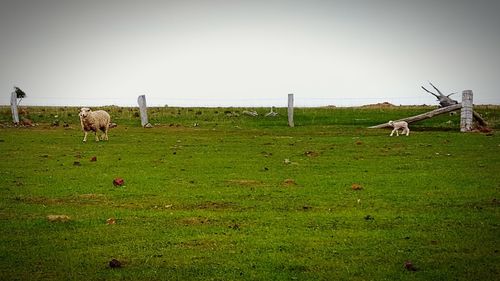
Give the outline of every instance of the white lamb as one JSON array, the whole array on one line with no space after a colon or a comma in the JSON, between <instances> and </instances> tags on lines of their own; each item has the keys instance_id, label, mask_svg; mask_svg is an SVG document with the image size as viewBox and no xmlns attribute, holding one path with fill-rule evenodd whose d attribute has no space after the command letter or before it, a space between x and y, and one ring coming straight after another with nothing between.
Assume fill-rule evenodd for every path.
<instances>
[{"instance_id":1,"label":"white lamb","mask_svg":"<svg viewBox=\"0 0 500 281\"><path fill-rule=\"evenodd\" d=\"M96 133L95 134L96 141L99 141L97 134L100 129L104 133L100 136L102 140L108 140L108 130L110 126L111 119L109 114L106 111L102 110L93 111L89 108L81 108L79 115L80 116L81 126L84 133L84 137L83 142L86 142L88 132L92 131Z\"/></svg>"},{"instance_id":2,"label":"white lamb","mask_svg":"<svg viewBox=\"0 0 500 281\"><path fill-rule=\"evenodd\" d=\"M410 131L408 125L408 123L404 121L399 121L395 122L391 120L387 123L394 128L391 133L390 136L394 136L393 135L395 131L398 137L399 136L399 132L398 134L399 129L403 129L401 134L405 134L406 131L406 136L408 136Z\"/></svg>"}]
</instances>

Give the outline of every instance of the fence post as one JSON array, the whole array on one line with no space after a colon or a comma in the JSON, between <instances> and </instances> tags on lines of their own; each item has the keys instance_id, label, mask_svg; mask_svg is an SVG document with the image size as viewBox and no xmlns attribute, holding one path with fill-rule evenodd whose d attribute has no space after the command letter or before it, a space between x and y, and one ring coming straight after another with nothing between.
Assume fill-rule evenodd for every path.
<instances>
[{"instance_id":1,"label":"fence post","mask_svg":"<svg viewBox=\"0 0 500 281\"><path fill-rule=\"evenodd\" d=\"M11 100L10 100L12 116L13 120L14 123L17 124L19 123L18 109L17 106L17 96L16 92L12 92L11 95Z\"/></svg>"},{"instance_id":2,"label":"fence post","mask_svg":"<svg viewBox=\"0 0 500 281\"><path fill-rule=\"evenodd\" d=\"M292 93L290 94L288 94L288 124L290 127L294 127L294 122L293 118L294 112L294 104L293 106L294 100L294 94Z\"/></svg>"},{"instance_id":3,"label":"fence post","mask_svg":"<svg viewBox=\"0 0 500 281\"><path fill-rule=\"evenodd\" d=\"M147 108L145 95L141 95L138 97L138 101L140 112L141 122L141 126L144 127L148 124L149 124L148 119L147 112Z\"/></svg>"},{"instance_id":4,"label":"fence post","mask_svg":"<svg viewBox=\"0 0 500 281\"><path fill-rule=\"evenodd\" d=\"M461 115L460 128L461 132L468 132L472 131L473 125L473 92L470 90L464 90L462 93L462 102Z\"/></svg>"}]
</instances>

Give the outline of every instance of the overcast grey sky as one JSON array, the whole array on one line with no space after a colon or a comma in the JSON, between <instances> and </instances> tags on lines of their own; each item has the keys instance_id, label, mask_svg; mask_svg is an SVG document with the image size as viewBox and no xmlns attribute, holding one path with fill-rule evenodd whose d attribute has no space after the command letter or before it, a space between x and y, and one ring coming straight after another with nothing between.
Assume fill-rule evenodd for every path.
<instances>
[{"instance_id":1,"label":"overcast grey sky","mask_svg":"<svg viewBox=\"0 0 500 281\"><path fill-rule=\"evenodd\" d=\"M437 104L434 98L419 88L431 81L445 93L474 90L475 103L500 103L500 0L371 0L331 1L311 0L296 1L260 0L167 0L163 1L95 0L80 1L62 0L0 0L0 104L8 104L12 86L18 86L29 95L22 103L28 105L136 105L137 95L146 94L148 105L251 106L285 105L287 93L294 93L298 105L355 105L387 101L397 104Z\"/></svg>"}]
</instances>

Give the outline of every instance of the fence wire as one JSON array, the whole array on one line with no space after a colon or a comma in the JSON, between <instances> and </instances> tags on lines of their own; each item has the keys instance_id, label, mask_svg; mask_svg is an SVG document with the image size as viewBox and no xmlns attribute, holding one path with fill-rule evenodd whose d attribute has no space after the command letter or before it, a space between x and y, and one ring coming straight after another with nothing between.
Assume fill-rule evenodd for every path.
<instances>
[{"instance_id":1,"label":"fence wire","mask_svg":"<svg viewBox=\"0 0 500 281\"><path fill-rule=\"evenodd\" d=\"M148 107L163 107L167 106L174 107L269 107L273 106L278 107L287 107L287 96L286 94L279 98L240 98L236 97L226 98L173 98L150 95L145 94ZM371 104L388 103L395 105L436 105L439 103L432 97L423 95L419 96L391 97L358 98L354 97L342 98L333 97L329 98L321 97L305 97L298 94L294 94L294 107L316 107L329 106L342 107L359 106ZM31 96L22 100L20 106L107 106L111 105L127 107L138 107L137 97L103 98L77 98L69 97L65 98L55 97L41 97ZM491 98L489 99L475 99L474 104L500 104L500 98ZM3 102L4 105L9 105L9 100Z\"/></svg>"}]
</instances>

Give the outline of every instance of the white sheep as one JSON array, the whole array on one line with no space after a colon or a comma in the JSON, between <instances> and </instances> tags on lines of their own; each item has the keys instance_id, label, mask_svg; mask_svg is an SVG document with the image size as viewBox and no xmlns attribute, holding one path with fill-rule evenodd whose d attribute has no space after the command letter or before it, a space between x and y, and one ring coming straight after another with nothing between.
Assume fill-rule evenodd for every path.
<instances>
[{"instance_id":1,"label":"white sheep","mask_svg":"<svg viewBox=\"0 0 500 281\"><path fill-rule=\"evenodd\" d=\"M406 136L408 136L410 131L408 125L408 123L404 121L399 121L395 122L391 120L387 123L394 128L391 133L390 136L394 136L393 135L395 131L398 137L399 136L399 132L398 134L399 129L403 129L401 134L405 134L406 131Z\"/></svg>"},{"instance_id":2,"label":"white sheep","mask_svg":"<svg viewBox=\"0 0 500 281\"><path fill-rule=\"evenodd\" d=\"M91 131L95 132L96 141L99 141L97 134L100 129L104 133L100 136L102 140L108 140L108 130L110 126L111 119L109 114L106 111L102 110L93 111L89 108L81 108L79 115L80 116L81 126L84 133L84 137L83 142L86 142L88 132Z\"/></svg>"}]
</instances>

